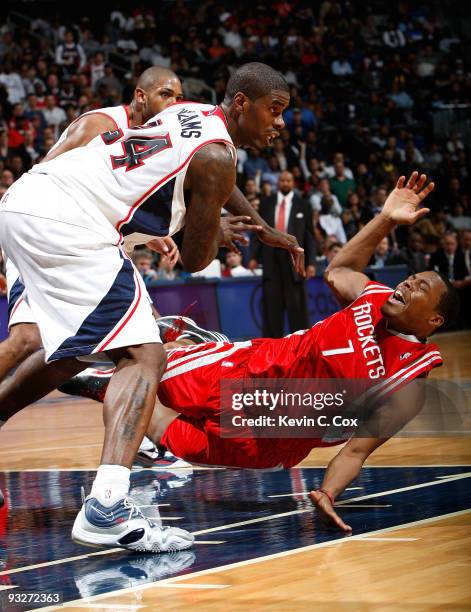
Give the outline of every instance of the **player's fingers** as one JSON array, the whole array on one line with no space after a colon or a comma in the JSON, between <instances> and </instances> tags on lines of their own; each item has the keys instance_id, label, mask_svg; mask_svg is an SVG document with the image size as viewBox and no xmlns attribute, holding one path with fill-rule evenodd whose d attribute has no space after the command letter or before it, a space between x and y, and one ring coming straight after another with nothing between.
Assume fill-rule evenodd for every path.
<instances>
[{"instance_id":1,"label":"player's fingers","mask_svg":"<svg viewBox=\"0 0 471 612\"><path fill-rule=\"evenodd\" d=\"M417 183L414 188L415 191L418 192L422 189L427 179L427 177L425 174L421 174Z\"/></svg>"},{"instance_id":2,"label":"player's fingers","mask_svg":"<svg viewBox=\"0 0 471 612\"><path fill-rule=\"evenodd\" d=\"M418 172L417 171L413 171L408 180L407 183L406 187L410 189L413 189L414 185L415 185L418 174Z\"/></svg>"},{"instance_id":3,"label":"player's fingers","mask_svg":"<svg viewBox=\"0 0 471 612\"><path fill-rule=\"evenodd\" d=\"M418 193L419 200L421 201L427 197L434 189L435 185L434 182L430 182L424 189Z\"/></svg>"},{"instance_id":4,"label":"player's fingers","mask_svg":"<svg viewBox=\"0 0 471 612\"><path fill-rule=\"evenodd\" d=\"M242 235L244 234L233 233L231 237L232 242L233 241L237 241L245 245L246 245L250 242L249 241L246 236Z\"/></svg>"},{"instance_id":5,"label":"player's fingers","mask_svg":"<svg viewBox=\"0 0 471 612\"><path fill-rule=\"evenodd\" d=\"M237 231L241 231L258 232L263 230L263 227L259 225L251 225L240 223L236 226Z\"/></svg>"},{"instance_id":6,"label":"player's fingers","mask_svg":"<svg viewBox=\"0 0 471 612\"><path fill-rule=\"evenodd\" d=\"M253 223L253 221L250 216L240 215L239 216L235 216L227 217L225 218L232 223L236 224L237 223L249 223L249 224Z\"/></svg>"},{"instance_id":7,"label":"player's fingers","mask_svg":"<svg viewBox=\"0 0 471 612\"><path fill-rule=\"evenodd\" d=\"M294 269L301 277L305 278L306 276L305 264L304 257L304 252L300 253L301 252L291 252L291 256L293 263Z\"/></svg>"},{"instance_id":8,"label":"player's fingers","mask_svg":"<svg viewBox=\"0 0 471 612\"><path fill-rule=\"evenodd\" d=\"M412 224L415 223L422 218L427 215L430 211L430 209L426 208L421 208L420 210L416 211L416 212L413 216Z\"/></svg>"},{"instance_id":9,"label":"player's fingers","mask_svg":"<svg viewBox=\"0 0 471 612\"><path fill-rule=\"evenodd\" d=\"M406 179L405 176L400 176L398 180L396 186L396 187L400 189L403 188L404 184Z\"/></svg>"}]
</instances>

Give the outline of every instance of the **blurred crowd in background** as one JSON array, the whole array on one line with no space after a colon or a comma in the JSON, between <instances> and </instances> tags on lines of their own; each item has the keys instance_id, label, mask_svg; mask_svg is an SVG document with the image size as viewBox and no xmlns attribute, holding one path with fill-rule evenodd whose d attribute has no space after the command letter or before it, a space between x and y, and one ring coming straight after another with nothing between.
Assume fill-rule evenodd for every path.
<instances>
[{"instance_id":1,"label":"blurred crowd in background","mask_svg":"<svg viewBox=\"0 0 471 612\"><path fill-rule=\"evenodd\" d=\"M139 3L134 8L102 5L93 17L54 12L54 3L19 4L15 11L0 19L0 197L22 173L41 160L70 122L87 110L130 102L139 73L152 64L171 68L181 78L186 99L217 104L222 101L227 80L234 67L253 60L268 63L282 72L291 87L291 103L284 115L286 126L270 148L260 151L238 150L237 183L255 208L278 192L281 173L291 172L295 193L309 203L316 251L316 270L319 274L338 249L379 211L398 178L416 169L428 173L438 186L428 202L432 213L412 228L400 228L380 244L371 262L372 268L405 263L412 272L435 268L446 274L462 294L464 323L469 323L471 280L470 154L471 142L471 23L463 5L453 0L449 3L377 0L370 2L326 0L322 2L260 0L253 3L179 0L171 2ZM259 274L261 262L252 256L257 246L252 242L238 254L223 252L204 274L212 276L235 276ZM137 252L135 261L147 282L169 281L186 276L180 268L144 249Z\"/></svg>"}]
</instances>

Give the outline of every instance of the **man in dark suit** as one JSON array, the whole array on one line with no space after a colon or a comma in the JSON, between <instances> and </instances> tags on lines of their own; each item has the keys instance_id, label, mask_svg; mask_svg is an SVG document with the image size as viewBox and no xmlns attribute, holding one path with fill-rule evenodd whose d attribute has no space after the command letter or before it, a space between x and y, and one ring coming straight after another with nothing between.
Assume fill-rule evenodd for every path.
<instances>
[{"instance_id":1,"label":"man in dark suit","mask_svg":"<svg viewBox=\"0 0 471 612\"><path fill-rule=\"evenodd\" d=\"M291 332L306 328L310 325L307 306L306 281L293 271L289 253L263 244L255 238L252 247L251 259L249 267L254 269L261 263L263 267L263 336L275 338L284 336L284 315L286 310L288 315L289 327ZM311 208L306 201L294 193L294 176L289 172L284 170L279 177L278 190L275 194L261 201L259 212L265 221L294 235L305 252L306 277L309 278L315 275L315 260L316 250L313 232Z\"/></svg>"},{"instance_id":2,"label":"man in dark suit","mask_svg":"<svg viewBox=\"0 0 471 612\"><path fill-rule=\"evenodd\" d=\"M454 232L446 232L442 240L442 248L432 255L430 259L430 269L440 272L448 278L452 282L464 280L468 275L463 251L459 247L457 236Z\"/></svg>"},{"instance_id":3,"label":"man in dark suit","mask_svg":"<svg viewBox=\"0 0 471 612\"><path fill-rule=\"evenodd\" d=\"M449 279L452 284L458 291L460 298L461 310L460 319L457 323L457 327L464 325L468 328L471 324L471 319L470 315L471 307L471 277L468 271L466 263L465 254L459 247L458 239L455 232L450 231L446 232L442 240L442 248L431 256L429 265L430 269L441 273Z\"/></svg>"}]
</instances>

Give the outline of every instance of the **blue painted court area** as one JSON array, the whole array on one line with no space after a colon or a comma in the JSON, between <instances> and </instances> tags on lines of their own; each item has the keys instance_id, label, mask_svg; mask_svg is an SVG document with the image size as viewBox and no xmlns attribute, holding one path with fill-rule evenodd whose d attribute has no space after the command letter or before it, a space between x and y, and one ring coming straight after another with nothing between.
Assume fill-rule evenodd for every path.
<instances>
[{"instance_id":1,"label":"blue painted court area","mask_svg":"<svg viewBox=\"0 0 471 612\"><path fill-rule=\"evenodd\" d=\"M196 545L193 550L167 555L146 555L123 552L96 554L96 550L76 545L70 540L70 531L80 504L80 489L83 485L88 491L95 472L76 471L10 472L0 474L0 487L5 492L6 507L0 510L0 587L13 586L29 591L56 592L59 588L65 602L189 573L334 540L345 536L320 526L310 503L302 493L320 485L324 468L295 468L277 472L222 470L178 470L167 472L146 469L132 473L132 494L144 505L158 504L163 523L181 526L197 533L197 539L209 542ZM471 508L471 489L467 475L471 475L469 466L450 467L366 468L339 500L356 499L339 512L353 528L353 534L366 533ZM0 591L0 601L5 602L9 589ZM21 608L3 605L2 609L14 611Z\"/></svg>"}]
</instances>

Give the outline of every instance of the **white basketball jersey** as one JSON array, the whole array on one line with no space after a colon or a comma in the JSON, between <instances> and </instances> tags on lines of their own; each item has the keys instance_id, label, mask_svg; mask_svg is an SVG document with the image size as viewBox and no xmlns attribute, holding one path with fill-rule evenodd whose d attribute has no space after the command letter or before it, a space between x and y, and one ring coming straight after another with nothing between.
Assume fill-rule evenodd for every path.
<instances>
[{"instance_id":1,"label":"white basketball jersey","mask_svg":"<svg viewBox=\"0 0 471 612\"><path fill-rule=\"evenodd\" d=\"M100 114L105 115L113 120L115 124L115 129L125 129L130 127L128 110L127 106L121 105L123 106L106 107L93 110L84 113L75 119L62 133L58 140L49 151L50 152L54 151L66 138L68 134L69 128L82 118L94 114Z\"/></svg>"},{"instance_id":2,"label":"white basketball jersey","mask_svg":"<svg viewBox=\"0 0 471 612\"><path fill-rule=\"evenodd\" d=\"M58 186L71 196L95 224L111 226L118 232L118 241L125 239L128 245L146 243L150 237L172 235L184 225L185 207L183 186L187 168L194 154L204 145L214 142L221 142L229 146L236 162L235 148L228 132L226 120L220 107L199 103L185 102L172 105L153 118L145 125L133 128L121 127L96 137L86 146L69 151L48 162L36 165L29 172L49 175ZM46 216L60 219L60 207L52 201ZM41 217L41 211L36 209L35 214Z\"/></svg>"}]
</instances>

